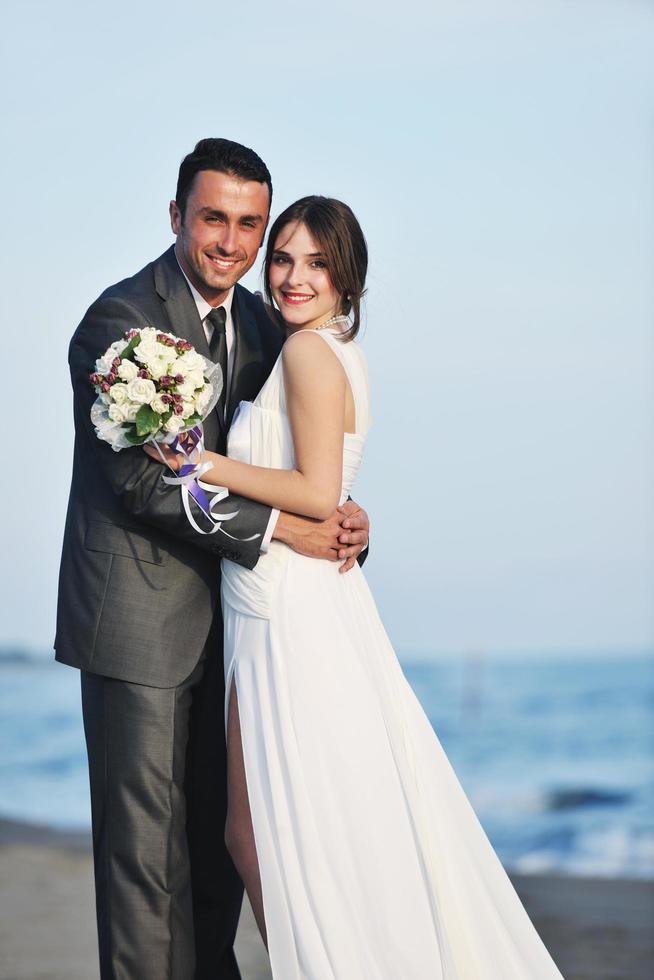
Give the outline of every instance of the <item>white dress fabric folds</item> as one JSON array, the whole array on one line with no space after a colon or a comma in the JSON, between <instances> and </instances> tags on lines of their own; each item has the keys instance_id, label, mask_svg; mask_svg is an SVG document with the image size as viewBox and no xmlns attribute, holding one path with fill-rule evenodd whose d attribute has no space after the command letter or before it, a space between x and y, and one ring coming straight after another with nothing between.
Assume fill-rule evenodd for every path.
<instances>
[{"instance_id":1,"label":"white dress fabric folds","mask_svg":"<svg viewBox=\"0 0 654 980\"><path fill-rule=\"evenodd\" d=\"M340 575L337 563L306 558L275 541L253 571L223 561L223 594L227 704L231 682L236 683L248 790L260 868L272 972L277 980L554 980L562 977L535 930L476 817L423 710L404 677L360 567ZM294 465L293 442L286 411L281 357L254 403L243 402L230 431L228 449L231 457L266 467L290 468ZM356 433L345 435L342 501L352 492L369 424L369 391L364 357L356 342L343 343L336 330L317 331L341 361L352 389L356 411Z\"/></svg>"}]
</instances>

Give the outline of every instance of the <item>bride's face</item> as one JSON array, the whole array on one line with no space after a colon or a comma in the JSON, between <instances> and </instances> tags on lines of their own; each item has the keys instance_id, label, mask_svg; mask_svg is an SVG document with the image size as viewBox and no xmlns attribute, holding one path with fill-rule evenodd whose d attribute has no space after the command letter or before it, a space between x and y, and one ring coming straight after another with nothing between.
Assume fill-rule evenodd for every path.
<instances>
[{"instance_id":1,"label":"bride's face","mask_svg":"<svg viewBox=\"0 0 654 980\"><path fill-rule=\"evenodd\" d=\"M337 313L339 308L339 295L332 283L324 254L302 222L292 222L282 228L275 241L270 270L270 286L275 301L284 319L291 330L314 328Z\"/></svg>"}]
</instances>

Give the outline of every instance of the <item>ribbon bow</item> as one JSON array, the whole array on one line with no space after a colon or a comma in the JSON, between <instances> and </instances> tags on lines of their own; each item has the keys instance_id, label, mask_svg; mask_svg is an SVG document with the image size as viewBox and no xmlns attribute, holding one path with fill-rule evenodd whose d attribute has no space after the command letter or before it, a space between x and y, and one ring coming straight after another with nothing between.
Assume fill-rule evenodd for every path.
<instances>
[{"instance_id":1,"label":"ribbon bow","mask_svg":"<svg viewBox=\"0 0 654 980\"><path fill-rule=\"evenodd\" d=\"M168 485L180 487L184 511L189 522L196 532L203 535L213 534L221 530L224 523L236 517L240 513L238 509L228 514L216 514L215 509L230 493L229 489L204 482L199 478L213 466L210 462L200 463L204 448L202 427L197 425L189 430L176 436L169 446L171 450L184 456L185 460L175 477L163 476L163 481ZM194 499L212 525L209 530L202 529L197 523L191 511L190 496ZM256 534L244 539L239 539L223 530L225 534L233 540L252 541L261 535ZM155 445L164 463L167 463L156 440ZM214 495L209 499L207 493Z\"/></svg>"}]
</instances>

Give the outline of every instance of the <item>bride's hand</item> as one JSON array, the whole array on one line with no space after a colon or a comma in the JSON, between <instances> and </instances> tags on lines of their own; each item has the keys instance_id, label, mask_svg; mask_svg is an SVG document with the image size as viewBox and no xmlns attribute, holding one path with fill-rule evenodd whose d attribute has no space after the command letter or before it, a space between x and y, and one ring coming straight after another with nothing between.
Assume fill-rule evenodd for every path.
<instances>
[{"instance_id":1,"label":"bride's hand","mask_svg":"<svg viewBox=\"0 0 654 980\"><path fill-rule=\"evenodd\" d=\"M160 443L158 444L160 452L152 444L148 443L143 446L144 451L153 459L160 463L165 462L174 472L178 472L184 461L184 456L171 450L169 446Z\"/></svg>"}]
</instances>

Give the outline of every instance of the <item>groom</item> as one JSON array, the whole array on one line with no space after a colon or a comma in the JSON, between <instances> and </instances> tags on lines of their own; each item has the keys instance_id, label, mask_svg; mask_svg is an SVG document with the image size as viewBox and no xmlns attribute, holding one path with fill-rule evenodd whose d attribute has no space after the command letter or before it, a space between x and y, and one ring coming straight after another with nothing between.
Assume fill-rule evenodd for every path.
<instances>
[{"instance_id":1,"label":"groom","mask_svg":"<svg viewBox=\"0 0 654 980\"><path fill-rule=\"evenodd\" d=\"M69 360L74 396L75 442L72 481L61 563L55 648L57 660L81 669L82 702L89 763L101 976L105 980L231 980L240 977L232 948L242 899L242 886L224 846L226 799L222 625L219 597L221 556L252 568L273 537L306 555L344 561L348 568L365 548L368 517L351 501L323 523L304 519L231 495L218 508L226 517L216 533L198 533L183 511L179 490L162 483L162 468L138 448L115 453L96 437L89 413L95 396L88 379L97 358L128 329L149 326L186 338L201 353L224 367L225 392L204 425L206 448L224 453L229 424L239 401L253 399L267 378L284 340L259 299L237 283L254 263L268 224L273 185L266 165L252 150L224 139L205 139L183 160L170 213L175 245L131 278L108 288L88 310L70 342ZM197 509L194 520L207 532L214 527Z\"/></svg>"}]
</instances>

